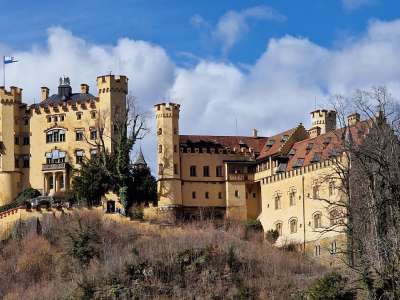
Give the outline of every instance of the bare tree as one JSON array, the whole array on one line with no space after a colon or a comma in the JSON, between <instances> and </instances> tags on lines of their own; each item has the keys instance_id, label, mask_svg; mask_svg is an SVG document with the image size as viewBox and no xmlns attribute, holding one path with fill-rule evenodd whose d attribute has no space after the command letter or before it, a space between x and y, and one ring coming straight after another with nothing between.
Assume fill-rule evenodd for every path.
<instances>
[{"instance_id":1,"label":"bare tree","mask_svg":"<svg viewBox=\"0 0 400 300\"><path fill-rule=\"evenodd\" d=\"M339 213L331 217L331 224L321 231L326 232L339 232L347 234L347 244L343 252L348 257L347 264L356 274L369 299L400 299L400 155L399 132L399 112L398 107L385 88L380 87L367 91L357 91L351 99L343 97L336 97L335 105L342 129L337 132L341 153L334 161L332 172L328 177L340 182L339 190L341 196L339 200L321 199L330 207L336 207ZM348 110L360 112L366 120L349 127L347 120Z\"/></svg>"}]
</instances>

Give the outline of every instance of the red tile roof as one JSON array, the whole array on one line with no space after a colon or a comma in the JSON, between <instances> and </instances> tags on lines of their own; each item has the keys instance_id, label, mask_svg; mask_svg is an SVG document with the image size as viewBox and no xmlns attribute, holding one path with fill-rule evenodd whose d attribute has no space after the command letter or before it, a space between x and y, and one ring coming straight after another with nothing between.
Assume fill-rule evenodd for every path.
<instances>
[{"instance_id":1,"label":"red tile roof","mask_svg":"<svg viewBox=\"0 0 400 300\"><path fill-rule=\"evenodd\" d=\"M313 158L317 155L320 161L326 160L336 152L336 154L340 154L343 149L343 137L344 129L342 128L317 136L317 137L304 140L295 143L292 148L291 152L295 151L295 155L289 155L289 162L286 171L292 170L298 159L304 159L302 166L306 166L313 163ZM361 143L365 134L368 132L368 121L360 121L355 126L349 127L353 140L357 143Z\"/></svg>"},{"instance_id":2,"label":"red tile roof","mask_svg":"<svg viewBox=\"0 0 400 300\"><path fill-rule=\"evenodd\" d=\"M273 136L268 138L260 153L259 159L265 158L278 153L280 151L281 147L286 141L295 131L298 128L296 127L294 128L293 128ZM288 136L286 140L282 140L284 136Z\"/></svg>"},{"instance_id":3,"label":"red tile roof","mask_svg":"<svg viewBox=\"0 0 400 300\"><path fill-rule=\"evenodd\" d=\"M245 144L250 148L253 148L255 152L260 152L265 143L267 139L266 137L239 136L217 136L195 135L180 135L180 144L201 143L208 143L215 144L215 146L229 147L231 149L240 147L239 143L243 142Z\"/></svg>"}]
</instances>

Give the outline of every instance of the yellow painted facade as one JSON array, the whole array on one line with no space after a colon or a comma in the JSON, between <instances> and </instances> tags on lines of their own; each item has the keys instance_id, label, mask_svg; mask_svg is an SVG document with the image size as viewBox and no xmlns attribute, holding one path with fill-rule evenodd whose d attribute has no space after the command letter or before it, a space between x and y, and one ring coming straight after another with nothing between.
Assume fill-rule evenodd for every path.
<instances>
[{"instance_id":1,"label":"yellow painted facade","mask_svg":"<svg viewBox=\"0 0 400 300\"><path fill-rule=\"evenodd\" d=\"M124 76L106 75L97 77L97 96L91 95L88 84L81 84L80 91L73 92L68 78L61 78L57 93L50 96L48 87L41 87L42 102L28 106L22 102L22 89L11 87L10 91L6 91L4 87L0 87L0 206L10 203L24 188L31 187L37 189L44 195L65 195L70 190L73 169L79 169L81 160L96 154L99 135L99 130L103 130L106 148L112 151L113 122L115 117L126 109L126 97L128 89L128 79Z\"/></svg>"},{"instance_id":2,"label":"yellow painted facade","mask_svg":"<svg viewBox=\"0 0 400 300\"><path fill-rule=\"evenodd\" d=\"M336 129L336 115L333 111L317 110L311 113L312 129L306 130L301 124L291 130L273 137L258 137L255 129L253 136L243 137L197 136L188 136L180 135L179 128L180 105L172 103L160 103L155 106L157 136L158 186L160 193L159 209L181 211L208 208L221 209L227 217L242 220L259 219L265 231L276 228L281 234L276 244L281 245L292 243L304 245L307 251L319 256L324 249L331 248L329 252L335 252L343 238L338 233L330 232L322 234L325 229L332 225L331 213L332 207L320 199L328 199L333 202L340 200L339 183L329 179L334 172L333 161L344 159L339 155L328 157L327 150L333 152L334 147L328 145L332 134ZM310 150L314 144L314 151Z\"/></svg>"}]
</instances>

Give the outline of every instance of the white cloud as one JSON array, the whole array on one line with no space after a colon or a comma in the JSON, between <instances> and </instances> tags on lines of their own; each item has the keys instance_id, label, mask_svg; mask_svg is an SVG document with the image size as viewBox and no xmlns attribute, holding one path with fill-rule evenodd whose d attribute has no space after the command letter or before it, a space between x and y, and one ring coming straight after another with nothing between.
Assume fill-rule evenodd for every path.
<instances>
[{"instance_id":1,"label":"white cloud","mask_svg":"<svg viewBox=\"0 0 400 300\"><path fill-rule=\"evenodd\" d=\"M363 7L372 5L377 3L377 0L342 0L342 3L345 9L350 11Z\"/></svg>"},{"instance_id":2,"label":"white cloud","mask_svg":"<svg viewBox=\"0 0 400 300\"><path fill-rule=\"evenodd\" d=\"M72 33L61 28L50 28L48 41L45 47L33 47L28 51L12 51L11 54L19 58L21 62L7 66L8 83L24 88L24 101L32 103L34 97L38 101L40 93L40 86L48 85L55 93L59 76L64 74L71 77L73 88L77 91L81 82L88 82L95 94L95 77L110 72L126 74L129 78L130 89L138 98L142 107L151 111L155 102L173 100L182 104L181 121L181 132L188 134L236 134L235 118L238 122L238 134L250 134L252 128L257 127L261 134L267 135L295 126L300 122L310 126L308 112L313 109L315 96L321 106L332 94L341 93L349 95L357 88L367 89L375 85L386 85L395 97L400 97L400 62L397 57L400 52L400 19L391 22L373 21L361 37L353 39L340 47L333 50L322 47L305 38L287 36L269 40L266 48L255 63L244 68L232 63L208 60L200 57L193 67L177 67L161 47L142 41L121 38L115 45L95 45L76 37ZM147 160L154 164L156 154L154 130L143 144ZM149 119L149 124L154 125L154 119Z\"/></svg>"},{"instance_id":3,"label":"white cloud","mask_svg":"<svg viewBox=\"0 0 400 300\"><path fill-rule=\"evenodd\" d=\"M252 19L276 21L281 22L286 20L286 17L282 15L275 10L267 6L257 6L238 11L229 11L220 18L213 33L214 36L221 41L223 50L225 54L249 29L248 21Z\"/></svg>"}]
</instances>

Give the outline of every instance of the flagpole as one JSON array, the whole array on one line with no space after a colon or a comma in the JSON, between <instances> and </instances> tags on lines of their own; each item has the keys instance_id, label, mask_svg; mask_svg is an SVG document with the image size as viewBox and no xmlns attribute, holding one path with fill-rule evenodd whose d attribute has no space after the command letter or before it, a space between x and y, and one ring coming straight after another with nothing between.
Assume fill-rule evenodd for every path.
<instances>
[{"instance_id":1,"label":"flagpole","mask_svg":"<svg viewBox=\"0 0 400 300\"><path fill-rule=\"evenodd\" d=\"M3 56L3 83L4 89L6 89L5 82L5 56Z\"/></svg>"}]
</instances>

